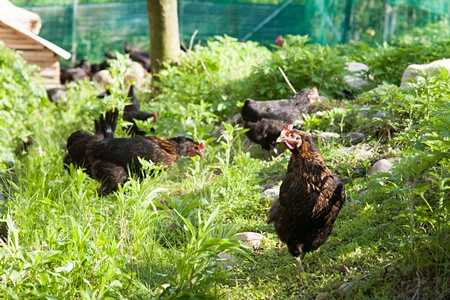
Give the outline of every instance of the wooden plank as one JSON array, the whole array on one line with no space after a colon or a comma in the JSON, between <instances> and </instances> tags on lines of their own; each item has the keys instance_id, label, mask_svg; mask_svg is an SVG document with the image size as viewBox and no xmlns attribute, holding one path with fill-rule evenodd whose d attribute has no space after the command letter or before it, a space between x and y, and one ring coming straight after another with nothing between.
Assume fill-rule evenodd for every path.
<instances>
[{"instance_id":1,"label":"wooden plank","mask_svg":"<svg viewBox=\"0 0 450 300\"><path fill-rule=\"evenodd\" d=\"M36 43L33 39L22 33L12 28L8 27L2 27L4 28L0 28L0 36L2 36L2 33L8 34L12 34L11 33L15 35L20 39L31 42Z\"/></svg>"},{"instance_id":2,"label":"wooden plank","mask_svg":"<svg viewBox=\"0 0 450 300\"><path fill-rule=\"evenodd\" d=\"M35 80L45 85L46 86L51 86L58 85L60 84L60 80L59 76L55 77L40 77L42 78L35 77Z\"/></svg>"},{"instance_id":3,"label":"wooden plank","mask_svg":"<svg viewBox=\"0 0 450 300\"><path fill-rule=\"evenodd\" d=\"M30 64L32 64L40 66L41 68L46 67L55 67L55 60L42 60L26 59L26 61Z\"/></svg>"},{"instance_id":4,"label":"wooden plank","mask_svg":"<svg viewBox=\"0 0 450 300\"><path fill-rule=\"evenodd\" d=\"M10 28L5 29L1 28L3 29L0 29L0 40L4 43L6 47L11 48L18 50L25 49L41 49L45 47L39 43L36 42L30 38L22 34L21 33Z\"/></svg>"},{"instance_id":5,"label":"wooden plank","mask_svg":"<svg viewBox=\"0 0 450 300\"><path fill-rule=\"evenodd\" d=\"M43 50L37 51L26 50L22 51L23 55L24 58L29 59L44 60L48 60L57 59L57 55L53 52L45 48Z\"/></svg>"},{"instance_id":6,"label":"wooden plank","mask_svg":"<svg viewBox=\"0 0 450 300\"><path fill-rule=\"evenodd\" d=\"M19 39L23 40L24 39L24 35L21 34L16 31L10 30L11 31L1 32L0 33L0 38L7 37L12 38ZM27 40L31 40L33 39L27 38Z\"/></svg>"},{"instance_id":7,"label":"wooden plank","mask_svg":"<svg viewBox=\"0 0 450 300\"><path fill-rule=\"evenodd\" d=\"M25 59L28 63L37 65L43 67L50 67L54 65L55 61L54 59L48 60L39 60L31 58L27 59Z\"/></svg>"},{"instance_id":8,"label":"wooden plank","mask_svg":"<svg viewBox=\"0 0 450 300\"><path fill-rule=\"evenodd\" d=\"M59 70L59 62L57 58L56 58L54 59L53 59L45 61L38 61L39 65L42 67L47 67L58 68Z\"/></svg>"},{"instance_id":9,"label":"wooden plank","mask_svg":"<svg viewBox=\"0 0 450 300\"><path fill-rule=\"evenodd\" d=\"M43 46L40 44L30 40L26 40L18 36L16 37L6 37L2 38L3 42L5 43L21 45L30 45Z\"/></svg>"},{"instance_id":10,"label":"wooden plank","mask_svg":"<svg viewBox=\"0 0 450 300\"><path fill-rule=\"evenodd\" d=\"M7 32L1 33L0 31L0 40L9 39L20 39L20 36L12 32Z\"/></svg>"},{"instance_id":11,"label":"wooden plank","mask_svg":"<svg viewBox=\"0 0 450 300\"><path fill-rule=\"evenodd\" d=\"M8 27L0 25L0 34L4 34L9 33L13 30Z\"/></svg>"},{"instance_id":12,"label":"wooden plank","mask_svg":"<svg viewBox=\"0 0 450 300\"><path fill-rule=\"evenodd\" d=\"M0 34L13 33L17 33L17 31L12 28L6 26L2 27L0 24Z\"/></svg>"},{"instance_id":13,"label":"wooden plank","mask_svg":"<svg viewBox=\"0 0 450 300\"><path fill-rule=\"evenodd\" d=\"M6 47L11 48L17 50L36 49L42 49L46 48L42 45L37 43L31 43L28 41L21 41L17 40L19 41L4 41Z\"/></svg>"},{"instance_id":14,"label":"wooden plank","mask_svg":"<svg viewBox=\"0 0 450 300\"><path fill-rule=\"evenodd\" d=\"M55 62L55 63L51 65L41 66L40 67L40 73L45 74L51 74L54 76L59 76L60 72L59 62Z\"/></svg>"},{"instance_id":15,"label":"wooden plank","mask_svg":"<svg viewBox=\"0 0 450 300\"><path fill-rule=\"evenodd\" d=\"M46 48L42 49L36 50L26 50L22 51L24 55L31 56L39 57L43 57L47 58L56 57L56 53Z\"/></svg>"},{"instance_id":16,"label":"wooden plank","mask_svg":"<svg viewBox=\"0 0 450 300\"><path fill-rule=\"evenodd\" d=\"M45 68L40 70L39 74L44 77L59 77L59 73L58 70L54 69Z\"/></svg>"}]
</instances>

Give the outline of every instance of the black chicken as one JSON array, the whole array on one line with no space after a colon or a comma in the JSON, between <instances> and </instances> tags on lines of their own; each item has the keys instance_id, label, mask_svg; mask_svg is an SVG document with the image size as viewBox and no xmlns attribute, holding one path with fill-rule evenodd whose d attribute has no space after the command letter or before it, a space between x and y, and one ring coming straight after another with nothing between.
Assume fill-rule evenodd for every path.
<instances>
[{"instance_id":1,"label":"black chicken","mask_svg":"<svg viewBox=\"0 0 450 300\"><path fill-rule=\"evenodd\" d=\"M48 99L56 104L58 104L62 101L61 100L65 94L67 89L67 87L62 85L62 86L50 88L47 88L46 90L48 98Z\"/></svg>"},{"instance_id":2,"label":"black chicken","mask_svg":"<svg viewBox=\"0 0 450 300\"><path fill-rule=\"evenodd\" d=\"M244 123L244 127L249 129L246 134L250 141L260 145L264 151L266 160L270 159L269 158L269 153L272 148L276 154L278 154L276 148L276 141L280 134L280 132L286 124L284 121L263 118L255 122L248 121Z\"/></svg>"},{"instance_id":3,"label":"black chicken","mask_svg":"<svg viewBox=\"0 0 450 300\"><path fill-rule=\"evenodd\" d=\"M248 121L255 122L263 118L279 120L283 121L289 124L293 123L297 120L302 120L302 114L307 113L309 105L319 99L318 91L315 87L311 89L305 89L288 99L284 99L264 101L257 101L250 99L246 100L241 111L242 117L244 121Z\"/></svg>"},{"instance_id":4,"label":"black chicken","mask_svg":"<svg viewBox=\"0 0 450 300\"><path fill-rule=\"evenodd\" d=\"M150 56L149 52L147 52L143 51L138 48L134 47L127 43L126 42L124 47L125 53L129 54L131 60L132 60L139 63L143 66L143 68L149 72L150 72L151 64Z\"/></svg>"},{"instance_id":5,"label":"black chicken","mask_svg":"<svg viewBox=\"0 0 450 300\"><path fill-rule=\"evenodd\" d=\"M108 89L105 90L105 91L97 95L98 100L99 99L103 99L106 98L106 97L111 95L111 91Z\"/></svg>"},{"instance_id":6,"label":"black chicken","mask_svg":"<svg viewBox=\"0 0 450 300\"><path fill-rule=\"evenodd\" d=\"M80 130L75 132L70 135L67 141L67 147L68 153L64 159L64 166L68 169L69 164L73 164L76 167L80 167L84 169L84 171L92 177L90 164L86 156L87 145L92 141L99 141L105 138L113 138L116 129L118 117L118 111L117 108L112 111L108 111L105 115L101 115L99 120L94 120L95 130L94 136L91 134L85 131Z\"/></svg>"},{"instance_id":7,"label":"black chicken","mask_svg":"<svg viewBox=\"0 0 450 300\"><path fill-rule=\"evenodd\" d=\"M314 86L311 90L307 89L301 91L289 99L284 99L265 101L257 101L249 99L246 100L242 109L241 114L244 121L244 128L250 129L246 133L247 137L253 142L260 145L265 152L265 159L269 160L269 153L271 148L276 149L274 146L277 138L283 127L298 120L303 120L303 114L308 112L308 107L319 98L318 90Z\"/></svg>"},{"instance_id":8,"label":"black chicken","mask_svg":"<svg viewBox=\"0 0 450 300\"><path fill-rule=\"evenodd\" d=\"M0 240L1 240L6 243L8 238L8 225L7 227L6 223L1 223L0 228Z\"/></svg>"},{"instance_id":9,"label":"black chicken","mask_svg":"<svg viewBox=\"0 0 450 300\"><path fill-rule=\"evenodd\" d=\"M60 83L63 84L74 81L76 82L81 81L85 79L90 79L91 65L91 63L86 59L82 59L74 68L66 67L61 67L60 70Z\"/></svg>"},{"instance_id":10,"label":"black chicken","mask_svg":"<svg viewBox=\"0 0 450 300\"><path fill-rule=\"evenodd\" d=\"M100 195L106 195L117 190L119 184L123 184L128 177L128 170L138 175L142 175L140 171L141 167L138 157L149 160L158 165L169 167L173 164L183 155L187 155L191 157L198 155L202 156L204 149L204 144L196 142L190 138L184 137L163 138L161 137L148 136L140 138L107 138L99 140L92 139L87 146L87 154L88 160L91 166L91 172L94 178L101 182Z\"/></svg>"},{"instance_id":11,"label":"black chicken","mask_svg":"<svg viewBox=\"0 0 450 300\"><path fill-rule=\"evenodd\" d=\"M141 136L146 135L144 131L140 130L135 122L137 120L145 121L153 117L153 122L157 122L156 121L158 117L156 111L152 113L145 111L140 110L140 105L138 100L136 96L135 86L131 85L128 92L128 96L131 100L131 103L125 106L124 111L123 120L133 123L133 125L126 131L132 136Z\"/></svg>"},{"instance_id":12,"label":"black chicken","mask_svg":"<svg viewBox=\"0 0 450 300\"><path fill-rule=\"evenodd\" d=\"M288 166L287 172L280 188L279 199L275 201L268 213L268 223L274 223L276 233L282 242L286 244L290 253L298 259L300 270L304 272L301 261L306 252L315 250L324 243L331 232L339 212L345 201L345 190L344 183L326 165L315 143L304 132L293 129L292 124L283 129L277 141L282 143L293 153Z\"/></svg>"}]
</instances>

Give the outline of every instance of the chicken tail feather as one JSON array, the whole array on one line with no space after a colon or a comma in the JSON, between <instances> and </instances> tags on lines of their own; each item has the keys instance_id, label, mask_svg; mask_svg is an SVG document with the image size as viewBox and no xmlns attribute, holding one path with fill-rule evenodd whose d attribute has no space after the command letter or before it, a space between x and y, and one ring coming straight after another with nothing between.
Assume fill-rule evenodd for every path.
<instances>
[{"instance_id":1,"label":"chicken tail feather","mask_svg":"<svg viewBox=\"0 0 450 300\"><path fill-rule=\"evenodd\" d=\"M105 115L101 115L98 121L95 121L95 135L99 136L103 136L105 138L113 138L117 127L118 117L118 109L116 108L113 110L111 110L105 113Z\"/></svg>"}]
</instances>

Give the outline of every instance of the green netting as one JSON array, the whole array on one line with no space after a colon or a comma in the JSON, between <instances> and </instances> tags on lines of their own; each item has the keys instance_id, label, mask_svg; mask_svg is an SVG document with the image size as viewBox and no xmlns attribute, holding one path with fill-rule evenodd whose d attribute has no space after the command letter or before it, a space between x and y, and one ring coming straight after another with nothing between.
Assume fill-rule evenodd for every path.
<instances>
[{"instance_id":1,"label":"green netting","mask_svg":"<svg viewBox=\"0 0 450 300\"><path fill-rule=\"evenodd\" d=\"M203 42L211 36L227 34L243 41L252 40L265 45L273 44L277 35L309 35L313 42L331 45L352 40L362 41L372 44L383 42L394 35L399 35L409 31L416 27L421 27L438 21L450 15L450 5L448 0L344 0L288 0L284 1L274 0L207 0L178 0L178 9L181 41L187 46L192 36L196 32L195 43ZM17 0L12 3L38 13L41 17L43 25L39 35L75 54L76 59L86 56L94 60L101 60L107 48L122 51L126 41L147 51L150 46L146 1L119 0L114 2L106 0Z\"/></svg>"}]
</instances>

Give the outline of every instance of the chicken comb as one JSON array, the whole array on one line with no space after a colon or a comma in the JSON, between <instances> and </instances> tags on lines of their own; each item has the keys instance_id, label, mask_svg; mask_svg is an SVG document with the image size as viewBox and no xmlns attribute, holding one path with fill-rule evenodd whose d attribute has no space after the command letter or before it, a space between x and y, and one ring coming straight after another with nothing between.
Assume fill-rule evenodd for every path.
<instances>
[{"instance_id":1,"label":"chicken comb","mask_svg":"<svg viewBox=\"0 0 450 300\"><path fill-rule=\"evenodd\" d=\"M313 87L310 92L307 96L310 102L311 103L315 102L320 96L319 95L317 87Z\"/></svg>"},{"instance_id":2,"label":"chicken comb","mask_svg":"<svg viewBox=\"0 0 450 300\"><path fill-rule=\"evenodd\" d=\"M289 124L289 125L284 126L283 131L288 131L293 130L293 124Z\"/></svg>"},{"instance_id":3,"label":"chicken comb","mask_svg":"<svg viewBox=\"0 0 450 300\"><path fill-rule=\"evenodd\" d=\"M205 148L205 144L202 142L200 142L198 146L199 150L204 150Z\"/></svg>"}]
</instances>

